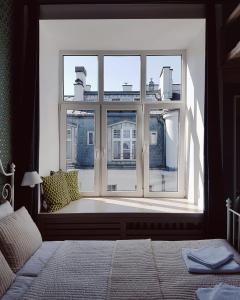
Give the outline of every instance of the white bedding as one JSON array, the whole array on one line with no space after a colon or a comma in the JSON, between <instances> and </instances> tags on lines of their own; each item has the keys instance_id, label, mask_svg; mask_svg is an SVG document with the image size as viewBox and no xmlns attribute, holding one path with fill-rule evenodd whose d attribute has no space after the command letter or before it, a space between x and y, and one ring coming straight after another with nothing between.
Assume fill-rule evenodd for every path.
<instances>
[{"instance_id":1,"label":"white bedding","mask_svg":"<svg viewBox=\"0 0 240 300\"><path fill-rule=\"evenodd\" d=\"M16 300L20 299L23 295L29 288L33 282L34 278L38 276L49 260L63 242L59 241L53 241L51 242L43 242L42 246L36 251L33 255L17 273L16 279L12 285L7 291L3 298L0 300Z\"/></svg>"},{"instance_id":2,"label":"white bedding","mask_svg":"<svg viewBox=\"0 0 240 300\"><path fill-rule=\"evenodd\" d=\"M11 286L7 291L3 297L2 296L1 300L19 300L25 293L29 288L31 285L34 279L34 277L18 276L17 276L15 280Z\"/></svg>"},{"instance_id":3,"label":"white bedding","mask_svg":"<svg viewBox=\"0 0 240 300\"><path fill-rule=\"evenodd\" d=\"M53 241L51 242L43 242L42 246L36 251L33 255L17 273L16 275L19 276L27 276L34 277L38 276L41 271L44 267L48 261L55 252L62 242L58 241Z\"/></svg>"},{"instance_id":4,"label":"white bedding","mask_svg":"<svg viewBox=\"0 0 240 300\"><path fill-rule=\"evenodd\" d=\"M133 240L131 241L81 241L47 242L37 251L19 273L24 274L31 274L32 277L18 276L12 286L5 295L3 300L17 300L22 299L26 300L51 299L61 300L65 299L98 300L132 299L136 300L143 299L191 300L196 299L196 289L201 288L210 288L219 283L223 282L240 287L240 274L219 274L215 275L205 274L189 274L182 257L182 248L200 248L208 245L216 247L224 245L233 251L235 260L240 263L240 256L223 240L179 241L162 241L152 242L148 240ZM143 294L143 298L138 297Z\"/></svg>"}]
</instances>

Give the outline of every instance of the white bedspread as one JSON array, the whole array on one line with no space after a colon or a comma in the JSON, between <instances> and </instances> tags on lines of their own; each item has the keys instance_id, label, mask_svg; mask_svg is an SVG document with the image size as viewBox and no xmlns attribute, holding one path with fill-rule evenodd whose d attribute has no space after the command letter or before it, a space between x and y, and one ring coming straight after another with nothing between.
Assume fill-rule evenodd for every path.
<instances>
[{"instance_id":1,"label":"white bedspread","mask_svg":"<svg viewBox=\"0 0 240 300\"><path fill-rule=\"evenodd\" d=\"M182 248L196 248L203 247L208 245L217 247L223 245L230 246L223 240L214 240L169 242L165 241L153 242L149 240L134 240L130 241L65 241L54 254L37 278L36 276L31 286L21 299L24 300L38 300L42 299L49 300L79 299L86 300L100 300L104 299L111 300L123 299L130 300L150 299L185 300L191 300L196 299L196 290L199 288L211 288L215 285L221 282L227 283L236 286L240 286L240 274L234 274L225 275L219 274L215 275L205 274L189 274L182 257ZM239 261L239 255L234 251L235 260Z\"/></svg>"}]
</instances>

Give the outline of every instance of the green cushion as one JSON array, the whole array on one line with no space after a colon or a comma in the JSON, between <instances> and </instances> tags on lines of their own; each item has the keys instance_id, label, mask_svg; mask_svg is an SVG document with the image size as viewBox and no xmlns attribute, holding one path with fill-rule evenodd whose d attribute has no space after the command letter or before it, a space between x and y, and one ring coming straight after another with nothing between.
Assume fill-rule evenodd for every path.
<instances>
[{"instance_id":1,"label":"green cushion","mask_svg":"<svg viewBox=\"0 0 240 300\"><path fill-rule=\"evenodd\" d=\"M64 173L68 188L69 196L70 194L71 201L77 200L81 197L80 196L78 184L78 171L71 171L67 172L62 172Z\"/></svg>"},{"instance_id":2,"label":"green cushion","mask_svg":"<svg viewBox=\"0 0 240 300\"><path fill-rule=\"evenodd\" d=\"M53 175L61 173L64 174L66 180L71 201L79 200L80 196L78 184L78 172L77 170L69 171L62 171L60 168L60 170L56 172L54 171L50 171L50 175Z\"/></svg>"},{"instance_id":3,"label":"green cushion","mask_svg":"<svg viewBox=\"0 0 240 300\"><path fill-rule=\"evenodd\" d=\"M68 190L68 188L65 176L62 172L58 172L60 173L57 173L52 176L43 177L42 179L43 181L42 185L43 187L44 199L46 202L47 206L47 210L51 212L58 210L68 204L71 200Z\"/></svg>"}]
</instances>

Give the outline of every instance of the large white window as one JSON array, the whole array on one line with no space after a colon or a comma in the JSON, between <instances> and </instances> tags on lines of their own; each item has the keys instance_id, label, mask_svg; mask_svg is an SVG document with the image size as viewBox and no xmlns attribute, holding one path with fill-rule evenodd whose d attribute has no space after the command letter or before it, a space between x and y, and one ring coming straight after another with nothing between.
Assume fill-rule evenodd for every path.
<instances>
[{"instance_id":1,"label":"large white window","mask_svg":"<svg viewBox=\"0 0 240 300\"><path fill-rule=\"evenodd\" d=\"M61 168L78 169L82 193L88 195L95 195L177 197L185 197L184 186L185 182L184 161L184 141L183 136L185 115L185 51L88 51L84 52L72 51L62 51L61 55L60 94L61 111L60 116L61 123L60 130L60 138ZM91 178L91 187L86 188L87 178ZM74 120L77 133L71 127Z\"/></svg>"}]
</instances>

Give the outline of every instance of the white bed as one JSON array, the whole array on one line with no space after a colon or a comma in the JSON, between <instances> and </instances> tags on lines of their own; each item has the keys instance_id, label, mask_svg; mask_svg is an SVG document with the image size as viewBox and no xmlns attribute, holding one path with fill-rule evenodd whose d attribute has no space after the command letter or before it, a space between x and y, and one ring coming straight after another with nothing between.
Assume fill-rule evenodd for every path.
<instances>
[{"instance_id":1,"label":"white bed","mask_svg":"<svg viewBox=\"0 0 240 300\"><path fill-rule=\"evenodd\" d=\"M182 256L182 248L199 248L206 245L217 247L223 245L232 251L236 262L240 264L240 254L232 248L226 240L213 239L211 240L183 241L124 240L120 241L64 241L44 242L17 272L15 280L3 296L2 300L38 300L42 299L49 300L72 299L99 300L103 299L112 300L130 299L139 300L166 299L173 300L196 299L196 290L201 287L212 287L221 282L240 286L240 273L234 274L189 274ZM230 209L230 201L227 206L228 216L228 240L239 246L237 239L240 235L235 232L235 224L239 215ZM8 194L12 204L13 192ZM4 207L0 205L0 211Z\"/></svg>"}]
</instances>

